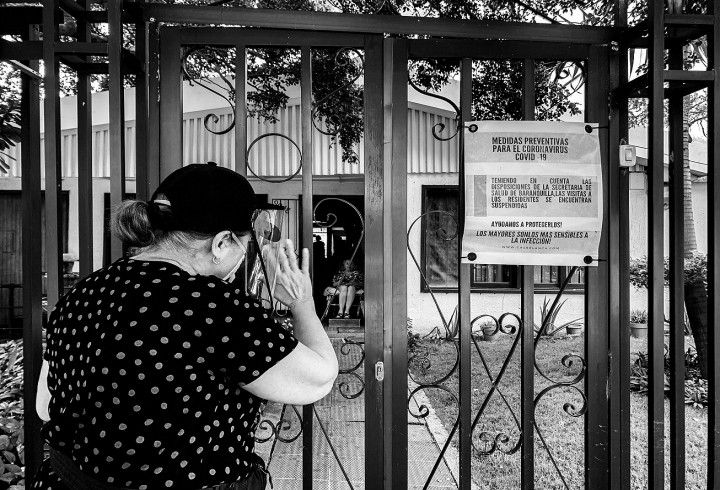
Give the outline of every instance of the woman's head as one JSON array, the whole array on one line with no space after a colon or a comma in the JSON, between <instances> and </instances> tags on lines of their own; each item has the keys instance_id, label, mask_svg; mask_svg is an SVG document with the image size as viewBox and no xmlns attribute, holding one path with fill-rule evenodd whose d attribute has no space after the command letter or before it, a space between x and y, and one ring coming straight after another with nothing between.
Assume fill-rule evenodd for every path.
<instances>
[{"instance_id":1,"label":"woman's head","mask_svg":"<svg viewBox=\"0 0 720 490\"><path fill-rule=\"evenodd\" d=\"M255 204L255 194L247 179L233 171L211 164L194 164L175 171L162 182L149 202L139 201L125 201L115 208L111 220L111 229L123 242L137 252L162 250L195 257L202 257L212 261L208 266L212 275L224 276L223 271L234 272L244 256L251 235L252 215Z\"/></svg>"},{"instance_id":2,"label":"woman's head","mask_svg":"<svg viewBox=\"0 0 720 490\"><path fill-rule=\"evenodd\" d=\"M356 270L356 266L352 259L346 259L342 262L341 266L343 270L350 271Z\"/></svg>"}]
</instances>

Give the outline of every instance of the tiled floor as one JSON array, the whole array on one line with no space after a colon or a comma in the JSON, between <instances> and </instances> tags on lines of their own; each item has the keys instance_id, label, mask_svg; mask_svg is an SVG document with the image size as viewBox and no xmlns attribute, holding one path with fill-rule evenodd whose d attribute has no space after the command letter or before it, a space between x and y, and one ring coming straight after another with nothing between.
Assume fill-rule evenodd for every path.
<instances>
[{"instance_id":1,"label":"tiled floor","mask_svg":"<svg viewBox=\"0 0 720 490\"><path fill-rule=\"evenodd\" d=\"M340 375L331 394L315 405L313 465L313 490L365 490L364 445L364 394L349 400L340 393L341 384L345 383L345 394L356 394L362 385L351 375ZM261 425L256 435L260 437L270 437L275 431L288 442L276 441L274 437L267 441L256 445L257 451L269 465L275 490L302 490L302 436L299 431L301 408L284 407L286 422L280 431L276 429L284 406L272 403L267 408L264 415L267 422ZM437 444L424 422L408 415L408 485L410 489L423 488L440 454ZM441 459L427 489L457 489L456 481L444 460ZM333 339L341 370L357 364L361 358L360 350L353 345L341 351L342 339ZM362 365L356 372L362 380L364 374Z\"/></svg>"}]
</instances>

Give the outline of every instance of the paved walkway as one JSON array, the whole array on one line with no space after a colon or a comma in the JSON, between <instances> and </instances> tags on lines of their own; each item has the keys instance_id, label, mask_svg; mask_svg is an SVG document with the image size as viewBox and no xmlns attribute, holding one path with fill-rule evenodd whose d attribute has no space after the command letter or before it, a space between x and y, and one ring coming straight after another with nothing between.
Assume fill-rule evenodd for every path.
<instances>
[{"instance_id":1,"label":"paved walkway","mask_svg":"<svg viewBox=\"0 0 720 490\"><path fill-rule=\"evenodd\" d=\"M365 490L364 459L364 393L353 399L346 398L341 394L354 395L363 387L356 377L347 374L339 376L331 393L315 405L313 473L313 490ZM266 422L262 423L255 435L259 438L269 438L267 442L256 444L257 451L269 464L275 490L302 490L302 436L299 430L301 407L295 408L278 404L269 404L264 415ZM439 456L438 444L443 444L447 436L437 418L431 415L427 420L419 420L408 414L408 475L409 489L420 489L424 487L433 466ZM456 478L448 467L457 468L457 461L451 450L446 460L441 463L427 489L457 489ZM333 339L341 369L347 369L358 364L361 358L361 352L358 346L347 345L341 352L343 344L342 339ZM362 365L355 371L362 380L364 375ZM277 428L282 412L285 423ZM274 437L275 433L279 434L281 441ZM412 410L417 413L417 403Z\"/></svg>"}]
</instances>

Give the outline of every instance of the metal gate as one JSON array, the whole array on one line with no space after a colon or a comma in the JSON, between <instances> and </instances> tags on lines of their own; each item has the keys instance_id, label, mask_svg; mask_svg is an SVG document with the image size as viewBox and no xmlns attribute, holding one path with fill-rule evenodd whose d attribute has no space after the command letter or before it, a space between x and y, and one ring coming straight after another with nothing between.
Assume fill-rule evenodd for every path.
<instances>
[{"instance_id":1,"label":"metal gate","mask_svg":"<svg viewBox=\"0 0 720 490\"><path fill-rule=\"evenodd\" d=\"M600 123L605 180L613 178L607 171L607 108L608 80L608 46L492 41L454 41L386 39L377 35L229 28L224 29L163 27L159 31L159 180L192 159L191 131L201 131L217 145L235 147L219 163L249 176L258 190L274 199L295 175L301 175L302 223L299 246L311 248L313 227L324 220L312 207L316 162L328 149L316 141L333 130L315 119L318 106L328 98L312 101L312 67L315 50L328 49L352 53L364 80L364 146L365 212L363 217L366 285L364 338L344 342L338 353L342 370L336 388L326 399L307 407L269 406L257 432L258 451L266 458L280 488L324 488L441 488L446 487L469 488L475 472L484 471L471 454L513 453L522 459L521 481L527 489L535 484L534 462L536 450L552 459L556 473L536 483L571 487L603 480L593 474L606 474L608 413L600 408L606 400L607 314L608 288L605 267L588 268L586 275L586 348L584 352L558 356L556 361L575 371L561 380L547 375L535 361L537 337L533 328L533 268L522 267L522 308L516 314L494 311L480 312L498 322L500 334L516 338L498 374L487 370L489 392L472 391L471 364L481 362L482 350L471 334L478 322L470 317L470 266L461 266L458 298L460 327L454 367L436 379L422 379L411 372L415 364L432 362L430 355L408 353L405 327L407 314L407 156L408 62L414 59L444 59L459 64L460 101L447 101L456 115L455 128L424 127L424 131L451 146L459 157L462 177L463 121L470 119L473 60L517 60L525 66L522 98L526 120L535 114L534 76L536 60L574 63L587 77L585 118ZM300 66L300 112L296 131L280 121L277 129L263 133L248 127L246 91L248 57L258 48L296 50ZM578 457L575 479L567 478L567 468L557 462L559 449L544 439L535 414L545 395L556 390L567 392L566 416L580 420L577 430L587 431L585 445L593 450L586 469ZM225 114L208 114L191 130L182 118L183 86L202 84L229 101ZM423 437L428 415L427 398L434 389L452 393L457 415L444 440ZM483 411L494 397L505 400L509 414L516 422L512 434L484 426ZM504 399L504 372L511 362L521 365L521 403L514 407ZM202 73L213 72L212 58L219 53L234 60L234 72L227 72L223 88ZM277 162L279 147L256 154L269 139L278 139L284 147L284 165ZM606 231L600 254L606 257L608 236ZM329 95L341 98L344 87L340 86ZM461 229L462 210L456 218L456 230ZM456 444L458 457L450 457ZM515 327L506 321L515 316ZM603 202L615 202L608 194ZM611 179L605 189L614 189Z\"/></svg>"},{"instance_id":2,"label":"metal gate","mask_svg":"<svg viewBox=\"0 0 720 490\"><path fill-rule=\"evenodd\" d=\"M629 339L624 328L629 317L627 174L618 170L618 145L627 135L627 99L634 96L649 98L649 296L650 312L647 470L650 489L663 487L665 480L663 289L663 98L670 98L670 114L682 113L682 95L708 88L708 312L708 489L720 486L717 450L720 445L720 369L717 298L720 285L718 189L720 62L720 0L711 0L703 12L690 15L665 13L664 1L649 1L647 19L629 29L627 1L613 1L614 27L508 23L499 21L335 13L134 2L107 1L107 11L94 11L89 0L51 0L28 7L27 21L1 27L21 41L0 40L0 59L10 59L23 71L22 131L23 271L25 406L32 408L42 355L40 111L39 81L44 82L44 178L47 195L47 303L54 306L62 291L59 63L77 71L80 276L92 273L92 213L91 74L108 73L111 205L125 198L123 76L136 75L137 197L146 200L164 177L184 164L191 152L183 123L183 76L189 57L214 49L234 57L229 112L206 115L198 130L218 138L219 164L253 176L257 191L279 201L291 197L274 193L288 179L299 197L299 246L311 248L313 225L329 222L313 208L313 194L329 194L314 176L315 163L325 150L314 138L331 131L314 117L312 69L315 50L349 50L363 73L363 231L365 256L365 329L362 338L340 345L341 379L329 398L309 407L269 407L255 437L273 472L286 466L303 470L277 485L282 488L454 488L468 490L501 469L504 456L516 458L519 488L631 488ZM471 267L459 266L457 340L450 343L448 370L432 377L418 376L417 367L433 363L433 354L407 351L408 271L417 251L408 246L408 236L418 216L408 216L408 62L416 60L449 60L459 67L460 100L448 101L456 117L455 127L427 127L425 133L446 141L460 157L458 174L462 180L463 122L471 119L473 63L505 59L523 65L523 119L535 117L534 66L545 59L574 64L585 76L585 120L599 124L604 186L604 223L597 265L584 272L586 334L582 348L556 358L567 374L556 378L537 363L538 341L533 326L533 269L519 269L520 305L516 311L481 311L485 318L471 315ZM293 49L299 62L299 130L292 134L280 130L248 137L246 71L253 48ZM685 439L683 334L679 328L671 335L670 476L672 488L685 487ZM669 166L671 322L682 324L682 161L678 158ZM572 422L566 428L585 434L571 469L563 442L546 439L540 407L549 402ZM418 458L417 423L430 425L432 393L445 393L452 410L432 453ZM499 356L499 370L488 367L486 352L472 333L484 319L493 322L497 335L508 338L509 353ZM29 476L42 460L41 421L29 410L26 414L25 456ZM682 46L707 34L707 70L682 70ZM628 82L627 50L640 44L649 50L649 74ZM256 155L268 139L279 139L293 167L272 168ZM78 20L77 43L61 40L58 25L62 11ZM508 424L497 426L484 409L493 402L505 406ZM135 53L123 49L122 32L129 25L136 30ZM108 42L94 42L90 27L103 22L109 25ZM352 427L333 418L333 407L351 413ZM680 126L673 120L671 149L681 146ZM111 242L112 258L122 255L119 241ZM458 236L462 229L462 208L454 219ZM537 471L540 459L550 460L549 471ZM664 44L669 50L669 69L664 69ZM521 392L514 398L506 396L513 385ZM43 23L43 41L37 39L37 24ZM37 59L44 59L45 71L40 74Z\"/></svg>"}]
</instances>

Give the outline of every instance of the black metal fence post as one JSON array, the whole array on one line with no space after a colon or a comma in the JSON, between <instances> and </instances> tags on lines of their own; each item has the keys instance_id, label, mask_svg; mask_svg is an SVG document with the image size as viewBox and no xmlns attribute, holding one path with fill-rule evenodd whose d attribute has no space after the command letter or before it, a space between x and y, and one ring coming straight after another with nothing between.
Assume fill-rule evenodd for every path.
<instances>
[{"instance_id":1,"label":"black metal fence post","mask_svg":"<svg viewBox=\"0 0 720 490\"><path fill-rule=\"evenodd\" d=\"M365 251L365 284L373 284L377 287L365 288L365 426L365 488L384 489L384 472L379 470L385 466L384 427L384 382L376 381L373 367L384 360L383 318L384 314L384 275L386 259L384 252L384 196L386 191L383 178L385 149L383 144L385 131L384 122L383 38L377 35L367 35L364 44L365 64L364 93L364 149L365 161L364 204L366 220Z\"/></svg>"},{"instance_id":2,"label":"black metal fence post","mask_svg":"<svg viewBox=\"0 0 720 490\"><path fill-rule=\"evenodd\" d=\"M521 486L523 490L534 490L534 455L535 445L534 440L535 392L534 365L535 361L534 336L534 266L520 266L521 282L521 316L523 324L521 351L521 397L522 431L521 464ZM523 66L523 119L529 121L535 120L535 59L525 58Z\"/></svg>"},{"instance_id":3,"label":"black metal fence post","mask_svg":"<svg viewBox=\"0 0 720 490\"><path fill-rule=\"evenodd\" d=\"M603 190L603 228L598 253L599 262L596 267L587 267L585 296L586 316L585 357L587 365L586 392L588 410L585 416L586 431L585 442L585 485L588 490L606 490L609 485L609 446L608 355L609 308L608 268L609 246L609 183L608 138L606 129L598 129L599 134L602 168ZM609 72L607 46L591 46L589 54L586 96L587 105L586 122L603 122L608 120L608 82Z\"/></svg>"},{"instance_id":4,"label":"black metal fence post","mask_svg":"<svg viewBox=\"0 0 720 490\"><path fill-rule=\"evenodd\" d=\"M459 224L458 243L458 277L459 281L458 286L459 340L460 347L459 354L459 458L460 490L470 490L472 483L472 354L471 347L472 343L470 269L471 265L463 262L462 247L463 232L465 221L465 193L464 128L458 133L460 153L458 156L459 190L458 220ZM462 58L461 63L460 96L460 125L472 120L472 58Z\"/></svg>"},{"instance_id":5,"label":"black metal fence post","mask_svg":"<svg viewBox=\"0 0 720 490\"><path fill-rule=\"evenodd\" d=\"M23 146L21 156L22 180L22 238L23 352L24 406L29 408L24 415L25 447L24 451L26 484L29 489L32 485L35 473L43 460L43 442L40 435L42 422L34 409L35 405L36 389L42 363L42 237L44 231L41 226L40 101L40 80L22 73L21 124L21 136ZM23 40L36 40L35 27L30 25L28 34L23 36ZM33 70L39 71L39 62L35 60L22 61Z\"/></svg>"}]
</instances>

